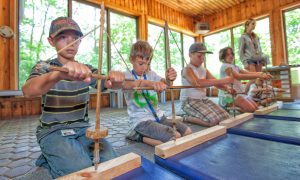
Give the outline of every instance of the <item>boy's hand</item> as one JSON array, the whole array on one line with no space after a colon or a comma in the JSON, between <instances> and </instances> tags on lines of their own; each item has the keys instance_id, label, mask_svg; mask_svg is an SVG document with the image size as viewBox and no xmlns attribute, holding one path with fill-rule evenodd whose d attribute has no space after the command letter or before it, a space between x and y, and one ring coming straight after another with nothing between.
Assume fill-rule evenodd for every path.
<instances>
[{"instance_id":1,"label":"boy's hand","mask_svg":"<svg viewBox=\"0 0 300 180\"><path fill-rule=\"evenodd\" d=\"M175 80L177 76L177 72L171 67L172 68L168 68L166 71L166 80L169 81L174 81Z\"/></svg>"},{"instance_id":2,"label":"boy's hand","mask_svg":"<svg viewBox=\"0 0 300 180\"><path fill-rule=\"evenodd\" d=\"M234 78L231 76L227 76L229 77L225 77L224 80L226 84L233 84L234 82Z\"/></svg>"},{"instance_id":3,"label":"boy's hand","mask_svg":"<svg viewBox=\"0 0 300 180\"><path fill-rule=\"evenodd\" d=\"M166 89L167 87L167 85L165 83L161 82L153 82L152 86L154 87L154 91L159 92L160 92Z\"/></svg>"},{"instance_id":4,"label":"boy's hand","mask_svg":"<svg viewBox=\"0 0 300 180\"><path fill-rule=\"evenodd\" d=\"M119 71L109 71L108 78L109 76L109 80L105 81L105 85L103 85L107 88L114 89L121 88L123 83L125 79L125 77L124 73L123 73Z\"/></svg>"},{"instance_id":5,"label":"boy's hand","mask_svg":"<svg viewBox=\"0 0 300 180\"><path fill-rule=\"evenodd\" d=\"M260 78L266 80L268 80L272 78L273 76L269 74L263 73L262 73Z\"/></svg>"},{"instance_id":6,"label":"boy's hand","mask_svg":"<svg viewBox=\"0 0 300 180\"><path fill-rule=\"evenodd\" d=\"M226 86L225 91L229 93L230 94L236 94L236 90L235 89L228 86Z\"/></svg>"},{"instance_id":7,"label":"boy's hand","mask_svg":"<svg viewBox=\"0 0 300 180\"><path fill-rule=\"evenodd\" d=\"M61 79L68 79L76 81L79 81L90 82L91 80L90 74L92 73L90 69L85 65L77 62L75 61L68 61L63 67L68 69L68 73L61 73Z\"/></svg>"}]
</instances>

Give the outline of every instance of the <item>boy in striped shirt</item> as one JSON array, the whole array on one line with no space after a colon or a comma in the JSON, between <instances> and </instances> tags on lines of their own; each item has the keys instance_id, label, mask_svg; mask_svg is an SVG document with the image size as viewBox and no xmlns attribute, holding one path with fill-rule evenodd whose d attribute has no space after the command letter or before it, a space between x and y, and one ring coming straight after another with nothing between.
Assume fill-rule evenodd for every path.
<instances>
[{"instance_id":1,"label":"boy in striped shirt","mask_svg":"<svg viewBox=\"0 0 300 180\"><path fill-rule=\"evenodd\" d=\"M92 151L91 146L93 142L85 136L86 129L90 126L88 115L89 86L97 87L97 80L88 76L89 73L96 73L98 70L89 65L78 63L75 59L80 43L80 40L63 51L57 54L57 58L47 61L40 61L34 66L28 79L22 89L25 97L31 97L42 96L42 114L40 118L40 124L37 128L37 140L40 146L42 153L35 165L47 168L54 179L64 175L92 166ZM48 39L49 43L58 51L79 38L83 35L77 23L69 17L60 17L52 21ZM106 88L118 88L124 80L124 74L120 72L112 71L108 74L111 80L101 82L103 91ZM100 158L102 162L111 159L115 157L115 153L110 145L103 138L101 148ZM49 71L48 65L67 68L69 73L54 71Z\"/></svg>"}]
</instances>

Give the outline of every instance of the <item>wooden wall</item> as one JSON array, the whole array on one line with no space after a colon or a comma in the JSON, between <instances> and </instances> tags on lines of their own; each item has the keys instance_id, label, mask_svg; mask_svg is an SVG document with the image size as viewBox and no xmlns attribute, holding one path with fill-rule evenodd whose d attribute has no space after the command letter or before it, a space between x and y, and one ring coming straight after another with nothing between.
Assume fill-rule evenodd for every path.
<instances>
[{"instance_id":1,"label":"wooden wall","mask_svg":"<svg viewBox=\"0 0 300 180\"><path fill-rule=\"evenodd\" d=\"M13 39L6 39L0 36L0 90L16 89L17 85L17 59L16 48L17 36ZM16 14L15 1L7 0L1 0L0 3L0 26L8 26L12 28L16 33L16 23L14 14Z\"/></svg>"},{"instance_id":2,"label":"wooden wall","mask_svg":"<svg viewBox=\"0 0 300 180\"><path fill-rule=\"evenodd\" d=\"M23 118L25 116L33 115L37 115L41 114L41 99L40 97L32 98L26 98L19 96L21 97L4 97L0 98L0 120L3 120ZM101 100L101 107L110 107L109 97L109 93L102 93ZM90 95L89 108L91 109L95 109L96 107L96 94L92 94Z\"/></svg>"},{"instance_id":3,"label":"wooden wall","mask_svg":"<svg viewBox=\"0 0 300 180\"><path fill-rule=\"evenodd\" d=\"M273 65L278 65L282 62L286 63L284 43L284 37L282 17L282 9L283 9L289 6L293 6L300 3L300 0L247 0L240 4L224 10L220 11L220 12L207 17L206 19L209 23L213 34L213 32L228 28L244 22L249 18L255 18L263 16L269 16L270 20L270 29L271 39L272 53Z\"/></svg>"}]
</instances>

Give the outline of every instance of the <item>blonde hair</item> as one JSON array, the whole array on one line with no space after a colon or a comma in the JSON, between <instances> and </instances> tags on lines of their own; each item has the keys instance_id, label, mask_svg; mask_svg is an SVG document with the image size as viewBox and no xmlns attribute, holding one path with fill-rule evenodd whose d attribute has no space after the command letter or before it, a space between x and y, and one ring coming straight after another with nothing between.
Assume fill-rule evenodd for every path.
<instances>
[{"instance_id":1,"label":"blonde hair","mask_svg":"<svg viewBox=\"0 0 300 180\"><path fill-rule=\"evenodd\" d=\"M151 61L153 52L153 49L150 44L146 41L138 40L137 42L132 45L130 53L130 60L134 60L136 57L149 58L149 61Z\"/></svg>"},{"instance_id":2,"label":"blonde hair","mask_svg":"<svg viewBox=\"0 0 300 180\"><path fill-rule=\"evenodd\" d=\"M256 22L256 20L252 18L250 18L245 22L244 27L244 33L246 33L247 25L248 27L251 22ZM250 34L253 38L257 38L257 36L254 32L250 32L252 33Z\"/></svg>"}]
</instances>

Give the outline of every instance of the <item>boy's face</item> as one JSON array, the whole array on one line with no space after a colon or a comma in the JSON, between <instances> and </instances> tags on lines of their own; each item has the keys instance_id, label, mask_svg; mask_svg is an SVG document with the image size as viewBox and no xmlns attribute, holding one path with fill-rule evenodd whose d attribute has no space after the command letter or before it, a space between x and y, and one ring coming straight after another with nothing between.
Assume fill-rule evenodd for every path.
<instances>
[{"instance_id":1,"label":"boy's face","mask_svg":"<svg viewBox=\"0 0 300 180\"><path fill-rule=\"evenodd\" d=\"M138 76L142 76L143 74L149 70L149 65L150 61L149 58L146 58L140 57L139 56L134 58L131 60L132 66L133 64L133 68L135 72Z\"/></svg>"},{"instance_id":2,"label":"boy's face","mask_svg":"<svg viewBox=\"0 0 300 180\"><path fill-rule=\"evenodd\" d=\"M227 49L226 55L225 58L225 62L231 64L232 64L234 59L234 55L232 51L232 49Z\"/></svg>"},{"instance_id":3,"label":"boy's face","mask_svg":"<svg viewBox=\"0 0 300 180\"><path fill-rule=\"evenodd\" d=\"M203 61L204 63L205 57L205 53L195 52L196 53L191 53L189 54L190 58L192 64L198 67L198 66L202 65Z\"/></svg>"},{"instance_id":4,"label":"boy's face","mask_svg":"<svg viewBox=\"0 0 300 180\"><path fill-rule=\"evenodd\" d=\"M65 47L74 41L80 38L80 37L75 31L71 30L68 30L64 31L53 38L48 38L49 43L54 47L55 47L56 51L58 51L63 48ZM73 60L78 51L79 45L80 45L80 41L78 41L63 51L59 53L59 56L62 56L63 58Z\"/></svg>"}]
</instances>

